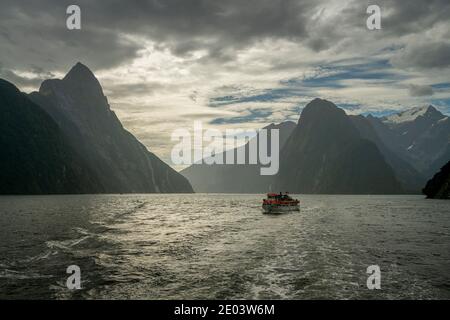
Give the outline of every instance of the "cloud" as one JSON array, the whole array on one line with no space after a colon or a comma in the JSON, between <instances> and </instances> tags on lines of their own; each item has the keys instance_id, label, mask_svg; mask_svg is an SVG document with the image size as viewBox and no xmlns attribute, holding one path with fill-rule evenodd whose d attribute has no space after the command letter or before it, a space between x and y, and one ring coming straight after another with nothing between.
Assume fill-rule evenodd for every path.
<instances>
[{"instance_id":1,"label":"cloud","mask_svg":"<svg viewBox=\"0 0 450 320\"><path fill-rule=\"evenodd\" d=\"M243 2L239 0L213 1L196 0L134 1L133 3L116 0L106 3L83 0L76 1L81 8L82 30L67 31L65 24L66 15L65 10L71 2L65 0L61 1L43 0L25 4L17 1L5 0L0 5L0 44L0 49L4 56L4 64L11 67L27 68L32 61L47 69L52 68L67 69L73 61L83 60L95 70L116 66L134 57L142 47L139 41L132 41L130 37L150 39L169 49L176 55L187 55L198 50L206 49L209 58L222 59L234 57L236 50L249 46L263 38L282 38L297 39L306 35L305 26L309 12L314 8L313 1L281 0L251 0Z\"/></svg>"},{"instance_id":2,"label":"cloud","mask_svg":"<svg viewBox=\"0 0 450 320\"><path fill-rule=\"evenodd\" d=\"M11 70L4 68L0 65L0 77L5 79L11 82L15 85L22 88L27 87L35 87L39 85L45 78L42 78L38 76L37 75L30 78L31 77L25 77L18 74L12 70Z\"/></svg>"},{"instance_id":3,"label":"cloud","mask_svg":"<svg viewBox=\"0 0 450 320\"><path fill-rule=\"evenodd\" d=\"M122 99L128 96L138 97L147 96L151 95L159 89L165 88L165 85L159 82L138 82L136 83L110 83L107 90L104 92L107 96L113 99L117 98L118 99Z\"/></svg>"},{"instance_id":4,"label":"cloud","mask_svg":"<svg viewBox=\"0 0 450 320\"><path fill-rule=\"evenodd\" d=\"M402 68L427 69L450 68L450 42L425 42L427 43L413 44L402 50L396 55L391 60L394 65Z\"/></svg>"},{"instance_id":5,"label":"cloud","mask_svg":"<svg viewBox=\"0 0 450 320\"><path fill-rule=\"evenodd\" d=\"M77 61L82 60L95 70L111 68L134 58L141 46L123 33L112 30L106 25L90 24L86 21L90 15L88 5L82 12L82 30L68 30L65 25L67 1L38 1L26 4L13 1L4 0L0 5L0 48L2 54L2 62L5 68L24 71L30 71L38 69L49 71L62 71L67 69Z\"/></svg>"},{"instance_id":6,"label":"cloud","mask_svg":"<svg viewBox=\"0 0 450 320\"><path fill-rule=\"evenodd\" d=\"M177 56L187 57L202 52L201 61L234 62L244 50L258 46L266 40L275 41L284 40L299 44L313 52L359 50L370 46L370 42L374 40L387 42L423 32L442 24L448 30L448 17L450 13L450 4L447 0L411 1L378 0L383 13L383 33L370 33L365 26L367 2L352 0L248 0L244 2L240 0L209 1L203 0L138 0L131 2L112 0L107 3L80 0L76 3L82 8L82 31L70 31L65 28L66 10L71 1L41 0L26 4L11 0L3 0L0 6L0 49L3 54L4 65L9 68L26 69L33 63L47 70L65 70L75 61L82 60L94 70L113 68L134 59L144 47L145 40L151 40L161 49L166 48ZM448 49L444 47L435 51L434 55L440 62ZM421 61L413 58L404 64L413 64ZM440 38L446 38L444 33Z\"/></svg>"},{"instance_id":7,"label":"cloud","mask_svg":"<svg viewBox=\"0 0 450 320\"><path fill-rule=\"evenodd\" d=\"M272 104L273 109L278 104L284 104L297 105L300 101L320 97L325 91L337 93L341 91L348 92L346 89L358 89L359 86L372 87L382 87L387 85L391 86L396 83L409 78L394 70L387 60L380 59L362 62L345 60L318 66L313 69L303 73L303 75L281 80L277 83L277 87L265 88L257 90L243 87L228 87L218 91L222 94L210 98L209 106L216 108L226 108L242 105L248 108L248 105L252 105L256 108L260 107L263 103ZM352 108L351 98L346 101L342 104L353 110L357 108ZM356 105L360 108L360 103Z\"/></svg>"},{"instance_id":8,"label":"cloud","mask_svg":"<svg viewBox=\"0 0 450 320\"><path fill-rule=\"evenodd\" d=\"M414 97L426 96L430 96L434 94L433 88L431 86L423 85L415 85L413 84L409 86L408 91L409 89L409 94Z\"/></svg>"},{"instance_id":9,"label":"cloud","mask_svg":"<svg viewBox=\"0 0 450 320\"><path fill-rule=\"evenodd\" d=\"M217 118L211 121L210 120L210 124L235 124L240 123L257 122L261 122L263 123L269 121L270 123L270 118L274 112L268 108L265 109L249 109L244 113L246 114L233 117L223 118Z\"/></svg>"},{"instance_id":10,"label":"cloud","mask_svg":"<svg viewBox=\"0 0 450 320\"><path fill-rule=\"evenodd\" d=\"M384 30L391 35L402 36L416 33L420 33L429 29L440 23L448 24L448 18L450 15L450 3L446 0L430 0L426 1L416 0L405 1L389 0L380 0L376 2L382 9L382 25Z\"/></svg>"}]
</instances>

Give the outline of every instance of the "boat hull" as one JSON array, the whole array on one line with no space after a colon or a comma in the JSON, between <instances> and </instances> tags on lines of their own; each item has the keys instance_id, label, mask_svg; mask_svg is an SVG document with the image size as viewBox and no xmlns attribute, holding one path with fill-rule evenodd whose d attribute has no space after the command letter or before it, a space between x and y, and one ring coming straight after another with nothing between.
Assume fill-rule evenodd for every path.
<instances>
[{"instance_id":1,"label":"boat hull","mask_svg":"<svg viewBox=\"0 0 450 320\"><path fill-rule=\"evenodd\" d=\"M289 212L296 212L300 211L299 205L298 204L294 205L276 205L268 204L264 204L263 203L262 208L264 214L277 214Z\"/></svg>"}]
</instances>

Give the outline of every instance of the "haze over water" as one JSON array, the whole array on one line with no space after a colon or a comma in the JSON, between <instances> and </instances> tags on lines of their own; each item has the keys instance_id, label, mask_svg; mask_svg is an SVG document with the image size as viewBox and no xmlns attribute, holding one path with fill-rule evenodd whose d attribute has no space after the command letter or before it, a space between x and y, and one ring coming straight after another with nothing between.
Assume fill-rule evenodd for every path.
<instances>
[{"instance_id":1,"label":"haze over water","mask_svg":"<svg viewBox=\"0 0 450 320\"><path fill-rule=\"evenodd\" d=\"M274 216L261 214L262 195L153 195L0 196L0 298L119 299L294 299L361 299L450 298L450 202L427 200L420 196L300 196L301 212ZM66 267L77 264L81 269L82 290L71 291L66 288ZM368 290L366 269L370 265L380 265L382 290Z\"/></svg>"}]
</instances>

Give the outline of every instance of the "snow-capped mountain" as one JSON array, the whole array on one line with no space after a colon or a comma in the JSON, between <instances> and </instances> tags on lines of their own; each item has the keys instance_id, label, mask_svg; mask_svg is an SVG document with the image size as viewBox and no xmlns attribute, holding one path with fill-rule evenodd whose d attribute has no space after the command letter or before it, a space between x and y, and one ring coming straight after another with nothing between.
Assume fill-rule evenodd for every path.
<instances>
[{"instance_id":1,"label":"snow-capped mountain","mask_svg":"<svg viewBox=\"0 0 450 320\"><path fill-rule=\"evenodd\" d=\"M432 121L436 121L442 119L446 117L435 108L432 105L427 106L417 107L388 116L381 118L384 123L391 125L398 125L407 123L412 122L421 117L426 118Z\"/></svg>"},{"instance_id":2,"label":"snow-capped mountain","mask_svg":"<svg viewBox=\"0 0 450 320\"><path fill-rule=\"evenodd\" d=\"M449 117L444 115L434 107L430 106L409 109L387 117L377 118L369 115L367 118L376 130L378 135L389 148L403 158L408 161L418 170L428 177L438 170L450 159L450 124Z\"/></svg>"}]
</instances>

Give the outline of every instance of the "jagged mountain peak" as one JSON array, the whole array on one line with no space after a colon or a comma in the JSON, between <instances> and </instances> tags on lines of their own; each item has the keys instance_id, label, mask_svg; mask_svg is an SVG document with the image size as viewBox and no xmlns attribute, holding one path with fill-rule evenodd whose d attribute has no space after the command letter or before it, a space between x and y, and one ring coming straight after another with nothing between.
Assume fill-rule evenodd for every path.
<instances>
[{"instance_id":1,"label":"jagged mountain peak","mask_svg":"<svg viewBox=\"0 0 450 320\"><path fill-rule=\"evenodd\" d=\"M328 108L336 108L336 105L332 102L325 99L317 98L315 98L306 105L304 110L311 108L319 108L323 109Z\"/></svg>"},{"instance_id":2,"label":"jagged mountain peak","mask_svg":"<svg viewBox=\"0 0 450 320\"><path fill-rule=\"evenodd\" d=\"M113 111L111 112L107 99L104 95L100 83L90 69L82 63L76 63L62 80L54 79L44 81L39 92L30 95L34 102L41 106L56 122L66 136L71 147L85 159L89 168L99 179L104 191L112 193L121 192L193 192L187 180L146 149L132 134L125 130Z\"/></svg>"},{"instance_id":3,"label":"jagged mountain peak","mask_svg":"<svg viewBox=\"0 0 450 320\"><path fill-rule=\"evenodd\" d=\"M339 114L341 115L345 115L345 111L337 106L332 102L324 99L316 98L308 103L302 111L300 120L301 122L301 118L310 117L320 117L326 115L335 115Z\"/></svg>"},{"instance_id":4,"label":"jagged mountain peak","mask_svg":"<svg viewBox=\"0 0 450 320\"><path fill-rule=\"evenodd\" d=\"M389 124L400 124L415 121L419 117L425 117L438 119L446 117L432 105L427 105L413 108L403 111L381 118L382 121Z\"/></svg>"},{"instance_id":5,"label":"jagged mountain peak","mask_svg":"<svg viewBox=\"0 0 450 320\"><path fill-rule=\"evenodd\" d=\"M80 62L77 62L70 70L63 79L63 80L70 81L74 80L78 81L83 80L93 79L97 80L95 76L91 70L85 65Z\"/></svg>"},{"instance_id":6,"label":"jagged mountain peak","mask_svg":"<svg viewBox=\"0 0 450 320\"><path fill-rule=\"evenodd\" d=\"M339 136L346 136L349 138L356 134L356 130L352 125L344 110L335 105L333 102L327 100L316 98L306 105L301 114L296 130L310 130L312 134L320 134L322 139L330 141L334 136L333 132L339 133Z\"/></svg>"},{"instance_id":7,"label":"jagged mountain peak","mask_svg":"<svg viewBox=\"0 0 450 320\"><path fill-rule=\"evenodd\" d=\"M304 108L297 126L283 147L280 156L280 168L273 184L275 190L288 190L295 193L326 193L330 194L341 193L397 193L402 191L400 183L398 182L392 169L387 163L375 143L363 138L345 111L329 101L321 99L314 99Z\"/></svg>"},{"instance_id":8,"label":"jagged mountain peak","mask_svg":"<svg viewBox=\"0 0 450 320\"><path fill-rule=\"evenodd\" d=\"M62 80L64 84L69 86L72 88L78 88L84 92L82 93L89 94L90 97L95 96L99 97L103 97L103 90L100 83L92 71L85 65L79 62L74 65Z\"/></svg>"},{"instance_id":9,"label":"jagged mountain peak","mask_svg":"<svg viewBox=\"0 0 450 320\"><path fill-rule=\"evenodd\" d=\"M102 86L92 71L85 65L79 62L78 61L70 70L63 79L48 79L43 81L39 89L39 93L45 96L50 95L55 92L63 90L62 87L66 88L70 88L71 91L76 90L78 97L87 95L89 99L96 98L103 99L104 96Z\"/></svg>"}]
</instances>

